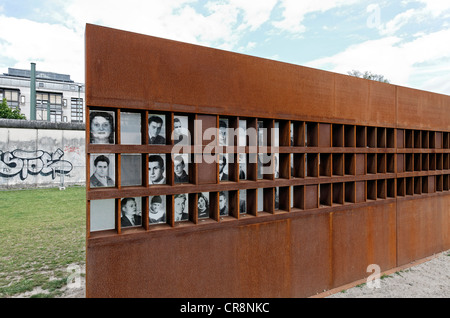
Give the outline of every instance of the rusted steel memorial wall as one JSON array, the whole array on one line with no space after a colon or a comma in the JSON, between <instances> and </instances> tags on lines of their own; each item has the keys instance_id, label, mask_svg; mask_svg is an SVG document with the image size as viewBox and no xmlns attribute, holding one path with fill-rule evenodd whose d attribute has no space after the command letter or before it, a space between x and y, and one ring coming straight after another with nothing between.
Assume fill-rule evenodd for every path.
<instances>
[{"instance_id":1,"label":"rusted steel memorial wall","mask_svg":"<svg viewBox=\"0 0 450 318\"><path fill-rule=\"evenodd\" d=\"M86 119L87 213L86 284L88 297L307 297L369 276L368 265L375 264L385 271L450 248L450 97L432 93L214 49L91 25L86 25Z\"/></svg>"}]
</instances>

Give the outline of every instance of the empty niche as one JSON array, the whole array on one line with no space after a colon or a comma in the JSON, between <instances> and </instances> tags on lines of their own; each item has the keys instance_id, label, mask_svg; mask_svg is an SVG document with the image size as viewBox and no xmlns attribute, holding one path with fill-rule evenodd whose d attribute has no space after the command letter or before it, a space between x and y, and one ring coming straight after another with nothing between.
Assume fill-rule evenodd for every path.
<instances>
[{"instance_id":1,"label":"empty niche","mask_svg":"<svg viewBox=\"0 0 450 318\"><path fill-rule=\"evenodd\" d=\"M331 184L320 184L319 187L319 202L321 206L331 206L332 202L332 188Z\"/></svg>"},{"instance_id":2,"label":"empty niche","mask_svg":"<svg viewBox=\"0 0 450 318\"><path fill-rule=\"evenodd\" d=\"M398 178L397 181L397 196L402 197L406 195L406 183L405 178Z\"/></svg>"},{"instance_id":3,"label":"empty niche","mask_svg":"<svg viewBox=\"0 0 450 318\"><path fill-rule=\"evenodd\" d=\"M120 112L120 143L126 145L138 145L142 144L142 137L141 128L142 118L140 113L126 112Z\"/></svg>"},{"instance_id":4,"label":"empty niche","mask_svg":"<svg viewBox=\"0 0 450 318\"><path fill-rule=\"evenodd\" d=\"M344 128L344 146L347 147L355 147L356 145L356 139L355 130L355 126L345 125Z\"/></svg>"},{"instance_id":5,"label":"empty niche","mask_svg":"<svg viewBox=\"0 0 450 318\"><path fill-rule=\"evenodd\" d=\"M142 185L142 154L121 154L121 186L138 186Z\"/></svg>"},{"instance_id":6,"label":"empty niche","mask_svg":"<svg viewBox=\"0 0 450 318\"><path fill-rule=\"evenodd\" d=\"M355 182L347 182L343 185L345 186L345 191L344 202L349 203L355 203L356 201L356 195Z\"/></svg>"},{"instance_id":7,"label":"empty niche","mask_svg":"<svg viewBox=\"0 0 450 318\"><path fill-rule=\"evenodd\" d=\"M108 199L106 200L94 200L90 201L90 230L91 232L115 229L115 199Z\"/></svg>"},{"instance_id":8,"label":"empty niche","mask_svg":"<svg viewBox=\"0 0 450 318\"><path fill-rule=\"evenodd\" d=\"M343 147L344 145L344 132L343 125L337 124L333 124L332 127L332 146L335 147Z\"/></svg>"},{"instance_id":9,"label":"empty niche","mask_svg":"<svg viewBox=\"0 0 450 318\"><path fill-rule=\"evenodd\" d=\"M332 190L333 202L332 200L333 205L336 204L343 204L344 202L345 193L344 190L344 184L342 183L333 183L332 186Z\"/></svg>"},{"instance_id":10,"label":"empty niche","mask_svg":"<svg viewBox=\"0 0 450 318\"><path fill-rule=\"evenodd\" d=\"M386 184L386 197L389 198L395 198L396 196L396 186L395 179L387 179Z\"/></svg>"}]
</instances>

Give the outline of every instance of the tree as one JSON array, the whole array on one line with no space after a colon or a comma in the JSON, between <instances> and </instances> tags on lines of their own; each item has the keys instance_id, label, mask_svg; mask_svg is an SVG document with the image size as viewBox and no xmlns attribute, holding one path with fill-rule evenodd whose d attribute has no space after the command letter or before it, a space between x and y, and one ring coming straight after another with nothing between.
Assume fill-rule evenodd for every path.
<instances>
[{"instance_id":1,"label":"tree","mask_svg":"<svg viewBox=\"0 0 450 318\"><path fill-rule=\"evenodd\" d=\"M385 79L383 75L375 74L372 73L367 71L363 73L359 71L355 70L350 71L352 72L348 72L348 75L355 76L355 77L367 79L381 82L386 83L390 83L390 81L386 79Z\"/></svg>"},{"instance_id":2,"label":"tree","mask_svg":"<svg viewBox=\"0 0 450 318\"><path fill-rule=\"evenodd\" d=\"M6 98L5 97L0 105L0 118L13 119L20 119L24 120L26 119L25 115L21 114L19 109L12 109L8 106Z\"/></svg>"}]
</instances>

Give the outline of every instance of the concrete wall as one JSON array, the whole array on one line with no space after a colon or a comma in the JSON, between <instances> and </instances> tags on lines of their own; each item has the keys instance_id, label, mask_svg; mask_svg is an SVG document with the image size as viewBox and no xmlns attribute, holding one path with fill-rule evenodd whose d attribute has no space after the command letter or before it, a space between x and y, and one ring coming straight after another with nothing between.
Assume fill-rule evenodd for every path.
<instances>
[{"instance_id":1,"label":"concrete wall","mask_svg":"<svg viewBox=\"0 0 450 318\"><path fill-rule=\"evenodd\" d=\"M12 120L0 119L0 190L6 189L78 185L84 185L86 180L85 156L85 124L54 123L34 121Z\"/></svg>"}]
</instances>

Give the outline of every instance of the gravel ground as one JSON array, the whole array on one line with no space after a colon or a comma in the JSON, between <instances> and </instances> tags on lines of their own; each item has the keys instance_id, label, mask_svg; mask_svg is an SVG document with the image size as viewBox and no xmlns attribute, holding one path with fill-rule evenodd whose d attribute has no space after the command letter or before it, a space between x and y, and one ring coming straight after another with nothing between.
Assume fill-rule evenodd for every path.
<instances>
[{"instance_id":1,"label":"gravel ground","mask_svg":"<svg viewBox=\"0 0 450 318\"><path fill-rule=\"evenodd\" d=\"M325 298L450 298L450 250L438 254L429 261L399 271L383 277L379 281L379 288L369 288L369 284L364 284L338 292Z\"/></svg>"}]
</instances>

